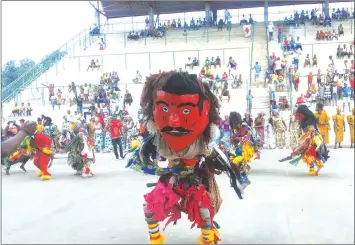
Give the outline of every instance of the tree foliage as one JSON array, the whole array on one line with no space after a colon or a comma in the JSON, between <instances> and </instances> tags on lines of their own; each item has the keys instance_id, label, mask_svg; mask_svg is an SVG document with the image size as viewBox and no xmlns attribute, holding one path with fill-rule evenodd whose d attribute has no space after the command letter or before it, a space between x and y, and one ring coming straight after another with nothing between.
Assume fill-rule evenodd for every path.
<instances>
[{"instance_id":1,"label":"tree foliage","mask_svg":"<svg viewBox=\"0 0 355 245\"><path fill-rule=\"evenodd\" d=\"M11 60L4 64L3 68L2 69L2 87L5 87L10 84L23 74L25 72L32 68L35 64L33 60L26 58L16 62L15 60Z\"/></svg>"}]
</instances>

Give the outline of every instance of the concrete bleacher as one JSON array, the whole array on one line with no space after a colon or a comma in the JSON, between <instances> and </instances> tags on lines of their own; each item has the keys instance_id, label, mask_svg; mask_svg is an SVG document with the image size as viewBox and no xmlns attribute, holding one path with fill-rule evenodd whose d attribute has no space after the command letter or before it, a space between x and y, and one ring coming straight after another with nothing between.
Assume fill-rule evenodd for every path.
<instances>
[{"instance_id":1,"label":"concrete bleacher","mask_svg":"<svg viewBox=\"0 0 355 245\"><path fill-rule=\"evenodd\" d=\"M250 55L252 48L252 39L244 37L243 30L239 24L233 25L231 33L224 30L217 33L217 28L209 29L202 29L188 32L187 40L182 34L182 29L168 31L166 39L155 39L149 38L136 41L128 41L124 44L124 35L110 32L105 35L107 49L99 51L99 46L95 43L86 49L76 49L75 56L67 56L56 65L34 82L20 94L20 101L26 102L30 100L39 112L52 113L48 100L48 89L42 87L41 83L48 84L54 83L56 87L63 88L63 96L67 96L67 85L72 81L81 84L87 83L98 84L102 73L117 71L121 80L121 91L127 89L132 93L134 101L138 101L143 85L130 83L138 69L144 77L150 73L155 73L161 70L167 70L184 68L188 57L198 57L202 65L206 57L219 56L222 60L222 68L212 69L212 74L221 74L228 70L227 65L230 55L238 64L237 74L243 74L244 85L238 92L238 98L246 98L247 90L252 88L254 99L252 115L260 111L269 112L269 99L267 90L261 87L257 88L253 82L251 88L249 85L250 81L249 75L251 67L257 60L263 68L261 78L262 82L264 70L267 66L266 58L267 54L267 40L264 23L254 23L254 41L252 57ZM323 42L326 44L313 45L313 50L318 55L318 62L321 67L321 62L328 63L321 55L330 53L321 51L325 49L328 50L333 49L333 57L335 57L337 43L349 39L349 34L345 37L340 37L339 41ZM316 27L306 26L306 37L301 36L304 51L300 58L301 65L306 54L312 47L309 43L315 43L314 39ZM274 41L269 43L269 53L275 52L278 56L282 55L280 45ZM101 67L98 71L86 71L92 59L98 59ZM3 115L10 115L14 102L8 102L3 105ZM287 35L298 35L301 31L290 28ZM342 21L345 32L349 33L350 24ZM202 67L195 67L193 72L198 73ZM53 116L62 117L61 113L53 112ZM65 112L65 105L60 112ZM252 72L252 81L254 76L254 72Z\"/></svg>"}]
</instances>

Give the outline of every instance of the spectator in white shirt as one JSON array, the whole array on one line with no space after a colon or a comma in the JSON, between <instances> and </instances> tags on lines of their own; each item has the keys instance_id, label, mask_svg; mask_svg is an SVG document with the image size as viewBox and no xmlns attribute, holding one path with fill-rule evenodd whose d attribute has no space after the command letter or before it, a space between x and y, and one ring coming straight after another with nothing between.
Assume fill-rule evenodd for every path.
<instances>
[{"instance_id":1,"label":"spectator in white shirt","mask_svg":"<svg viewBox=\"0 0 355 245\"><path fill-rule=\"evenodd\" d=\"M268 25L269 40L269 41L273 40L273 23L270 21Z\"/></svg>"},{"instance_id":2,"label":"spectator in white shirt","mask_svg":"<svg viewBox=\"0 0 355 245\"><path fill-rule=\"evenodd\" d=\"M228 20L229 13L228 9L225 9L224 13L225 19L225 23L227 23L227 18Z\"/></svg>"}]
</instances>

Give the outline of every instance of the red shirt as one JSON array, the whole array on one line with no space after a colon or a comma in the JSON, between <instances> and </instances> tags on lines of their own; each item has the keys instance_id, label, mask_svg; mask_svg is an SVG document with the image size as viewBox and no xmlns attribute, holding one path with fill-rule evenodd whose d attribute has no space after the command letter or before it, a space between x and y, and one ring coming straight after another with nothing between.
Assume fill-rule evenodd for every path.
<instances>
[{"instance_id":1,"label":"red shirt","mask_svg":"<svg viewBox=\"0 0 355 245\"><path fill-rule=\"evenodd\" d=\"M228 76L225 72L222 76L222 79L227 79L228 77Z\"/></svg>"},{"instance_id":2,"label":"red shirt","mask_svg":"<svg viewBox=\"0 0 355 245\"><path fill-rule=\"evenodd\" d=\"M278 26L278 32L281 33L282 31L281 26Z\"/></svg>"},{"instance_id":3,"label":"red shirt","mask_svg":"<svg viewBox=\"0 0 355 245\"><path fill-rule=\"evenodd\" d=\"M48 88L49 90L49 94L53 94L54 96L54 88L50 87Z\"/></svg>"},{"instance_id":4,"label":"red shirt","mask_svg":"<svg viewBox=\"0 0 355 245\"><path fill-rule=\"evenodd\" d=\"M350 79L350 84L352 89L355 89L355 84L354 79Z\"/></svg>"},{"instance_id":5,"label":"red shirt","mask_svg":"<svg viewBox=\"0 0 355 245\"><path fill-rule=\"evenodd\" d=\"M120 120L116 119L115 120L111 120L110 129L111 139L115 139L120 137L121 135L121 129L123 126L122 122Z\"/></svg>"},{"instance_id":6,"label":"red shirt","mask_svg":"<svg viewBox=\"0 0 355 245\"><path fill-rule=\"evenodd\" d=\"M103 126L104 122L104 119L105 115L103 112L98 114L99 121Z\"/></svg>"}]
</instances>

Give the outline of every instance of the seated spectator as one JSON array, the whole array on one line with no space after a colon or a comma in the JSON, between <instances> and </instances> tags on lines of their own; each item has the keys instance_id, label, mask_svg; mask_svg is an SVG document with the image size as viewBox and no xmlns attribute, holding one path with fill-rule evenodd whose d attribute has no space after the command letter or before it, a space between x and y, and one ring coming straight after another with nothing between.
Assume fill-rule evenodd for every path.
<instances>
[{"instance_id":1,"label":"seated spectator","mask_svg":"<svg viewBox=\"0 0 355 245\"><path fill-rule=\"evenodd\" d=\"M215 70L217 65L218 65L220 69L221 67L221 60L219 56L217 56L215 61L214 64L214 66Z\"/></svg>"},{"instance_id":2,"label":"seated spectator","mask_svg":"<svg viewBox=\"0 0 355 245\"><path fill-rule=\"evenodd\" d=\"M205 62L205 66L210 66L211 64L209 63L211 63L208 57L206 57Z\"/></svg>"},{"instance_id":3,"label":"seated spectator","mask_svg":"<svg viewBox=\"0 0 355 245\"><path fill-rule=\"evenodd\" d=\"M322 29L319 33L319 39L323 41L325 40L325 34L323 30Z\"/></svg>"},{"instance_id":4,"label":"seated spectator","mask_svg":"<svg viewBox=\"0 0 355 245\"><path fill-rule=\"evenodd\" d=\"M318 22L319 20L318 25L323 25L324 23L324 16L323 18L322 14L320 14L318 20Z\"/></svg>"},{"instance_id":5,"label":"seated spectator","mask_svg":"<svg viewBox=\"0 0 355 245\"><path fill-rule=\"evenodd\" d=\"M224 24L223 19L220 19L217 26L217 31L221 30L222 32Z\"/></svg>"},{"instance_id":6,"label":"seated spectator","mask_svg":"<svg viewBox=\"0 0 355 245\"><path fill-rule=\"evenodd\" d=\"M295 43L295 50L298 50L299 49L303 51L302 46L300 39L300 37L297 37L297 39Z\"/></svg>"},{"instance_id":7,"label":"seated spectator","mask_svg":"<svg viewBox=\"0 0 355 245\"><path fill-rule=\"evenodd\" d=\"M211 66L207 65L205 67L205 76L210 77L211 75Z\"/></svg>"},{"instance_id":8,"label":"seated spectator","mask_svg":"<svg viewBox=\"0 0 355 245\"><path fill-rule=\"evenodd\" d=\"M309 54L307 54L305 60L304 64L304 68L308 67L306 66L310 67L311 66L311 62L310 59Z\"/></svg>"},{"instance_id":9,"label":"seated spectator","mask_svg":"<svg viewBox=\"0 0 355 245\"><path fill-rule=\"evenodd\" d=\"M348 59L350 59L350 56L347 49L346 44L343 44L342 54L342 58L345 58L343 57L348 56Z\"/></svg>"},{"instance_id":10,"label":"seated spectator","mask_svg":"<svg viewBox=\"0 0 355 245\"><path fill-rule=\"evenodd\" d=\"M198 61L196 57L195 56L192 62L192 67L197 66L199 66L199 59Z\"/></svg>"},{"instance_id":11,"label":"seated spectator","mask_svg":"<svg viewBox=\"0 0 355 245\"><path fill-rule=\"evenodd\" d=\"M336 32L335 31L334 29L332 35L332 40L336 39L337 40L338 40L338 36Z\"/></svg>"},{"instance_id":12,"label":"seated spectator","mask_svg":"<svg viewBox=\"0 0 355 245\"><path fill-rule=\"evenodd\" d=\"M344 29L341 23L338 27L338 36L340 37L342 34L344 37Z\"/></svg>"},{"instance_id":13,"label":"seated spectator","mask_svg":"<svg viewBox=\"0 0 355 245\"><path fill-rule=\"evenodd\" d=\"M248 23L248 22L244 14L243 13L240 23L240 25L247 25Z\"/></svg>"},{"instance_id":14,"label":"seated spectator","mask_svg":"<svg viewBox=\"0 0 355 245\"><path fill-rule=\"evenodd\" d=\"M178 28L181 28L182 27L181 22L180 18L179 20L178 18L177 24ZM187 24L186 21L185 24Z\"/></svg>"},{"instance_id":15,"label":"seated spectator","mask_svg":"<svg viewBox=\"0 0 355 245\"><path fill-rule=\"evenodd\" d=\"M94 69L96 66L94 59L92 59L90 64L87 69L87 71L91 68L93 72L94 70Z\"/></svg>"},{"instance_id":16,"label":"seated spectator","mask_svg":"<svg viewBox=\"0 0 355 245\"><path fill-rule=\"evenodd\" d=\"M222 75L222 76L221 80L224 81L226 81L228 79L228 75L225 71Z\"/></svg>"},{"instance_id":17,"label":"seated spectator","mask_svg":"<svg viewBox=\"0 0 355 245\"><path fill-rule=\"evenodd\" d=\"M327 40L333 40L333 35L331 31L328 31L327 36Z\"/></svg>"},{"instance_id":18,"label":"seated spectator","mask_svg":"<svg viewBox=\"0 0 355 245\"><path fill-rule=\"evenodd\" d=\"M66 147L71 143L71 139L70 134L66 129L63 129L58 141L61 152L62 152L62 149L63 151L65 147Z\"/></svg>"},{"instance_id":19,"label":"seated spectator","mask_svg":"<svg viewBox=\"0 0 355 245\"><path fill-rule=\"evenodd\" d=\"M16 102L15 105L12 110L12 115L13 117L18 116L20 116L20 108Z\"/></svg>"},{"instance_id":20,"label":"seated spectator","mask_svg":"<svg viewBox=\"0 0 355 245\"><path fill-rule=\"evenodd\" d=\"M317 41L321 40L320 36L320 32L318 30L316 34L316 39Z\"/></svg>"},{"instance_id":21,"label":"seated spectator","mask_svg":"<svg viewBox=\"0 0 355 245\"><path fill-rule=\"evenodd\" d=\"M327 15L324 20L324 27L329 26L331 27L331 17L330 19L329 15Z\"/></svg>"}]
</instances>

